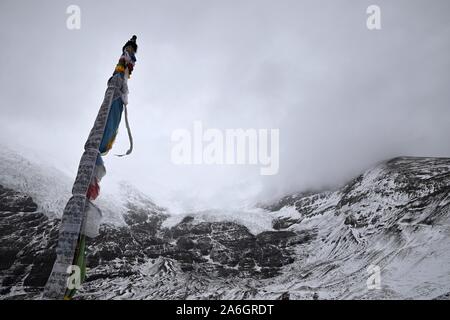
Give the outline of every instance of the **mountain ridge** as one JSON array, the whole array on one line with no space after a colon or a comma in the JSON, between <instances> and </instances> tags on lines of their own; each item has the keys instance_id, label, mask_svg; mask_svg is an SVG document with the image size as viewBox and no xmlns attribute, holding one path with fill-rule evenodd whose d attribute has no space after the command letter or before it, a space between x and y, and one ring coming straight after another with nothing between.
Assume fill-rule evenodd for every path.
<instances>
[{"instance_id":1,"label":"mountain ridge","mask_svg":"<svg viewBox=\"0 0 450 320\"><path fill-rule=\"evenodd\" d=\"M298 193L284 197L267 207L264 214L271 218L272 227L252 230L230 216L219 216L215 219L204 219L208 214L188 214L167 225L172 215L143 194L133 194L123 216L124 225L103 224L99 236L88 243L88 277L77 299L276 299L280 298L301 299L439 299L447 297L450 290L450 177L450 158L398 157L383 162L365 172L337 190L312 194ZM3 258L0 267L0 299L38 298L52 265L59 221L48 217L27 193L0 186L0 217L0 253ZM373 291L367 285L369 266L380 267L381 287ZM267 217L255 215L253 219Z\"/></svg>"}]
</instances>

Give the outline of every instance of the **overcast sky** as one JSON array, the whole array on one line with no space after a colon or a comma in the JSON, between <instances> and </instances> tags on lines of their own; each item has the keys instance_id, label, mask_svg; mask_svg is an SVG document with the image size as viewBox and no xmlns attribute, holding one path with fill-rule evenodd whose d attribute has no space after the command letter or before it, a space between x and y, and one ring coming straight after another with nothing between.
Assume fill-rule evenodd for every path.
<instances>
[{"instance_id":1,"label":"overcast sky","mask_svg":"<svg viewBox=\"0 0 450 320\"><path fill-rule=\"evenodd\" d=\"M1 62L1 105L0 127L1 141L35 151L74 177L84 143L103 99L106 83L121 53L121 46L135 33L138 37L139 49L135 71L129 83L130 120L135 142L135 150L131 156L119 159L111 155L105 158L108 173L101 186L107 190L114 180L126 179L157 200L164 195L169 195L172 206L184 210L202 207L238 206L293 191L322 188L342 184L379 161L399 155L432 156L450 156L450 54L450 4L448 0L419 1L405 0L338 1L334 0L226 1L197 0L159 1L40 1L2 0L0 6ZM170 161L171 133L178 128L192 129L193 120L201 120L206 128L280 128L280 171L276 176L260 176L258 166L176 166ZM381 6L382 31L369 31L366 27L366 9L371 3ZM66 7L76 3L81 9L81 30L66 29ZM120 135L112 153L123 153L127 148L126 131L121 127Z\"/></svg>"}]
</instances>

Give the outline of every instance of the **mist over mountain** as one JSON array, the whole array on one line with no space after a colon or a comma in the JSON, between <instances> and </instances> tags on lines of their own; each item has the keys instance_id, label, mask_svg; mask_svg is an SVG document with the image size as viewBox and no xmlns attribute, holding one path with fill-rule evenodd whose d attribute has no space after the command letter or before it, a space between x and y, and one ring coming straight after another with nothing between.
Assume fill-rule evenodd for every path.
<instances>
[{"instance_id":1,"label":"mist over mountain","mask_svg":"<svg viewBox=\"0 0 450 320\"><path fill-rule=\"evenodd\" d=\"M448 0L377 0L379 29L367 28L368 10L373 1L247 0L243 1L167 0L77 1L79 28L68 28L68 2L51 0L27 1L1 0L0 5L1 60L0 143L0 299L39 299L54 264L48 295L58 297L65 289L65 269L72 264L83 267L86 256L88 272L77 299L450 299L450 89L450 25ZM248 130L258 134L258 143L270 139L270 153L263 143L238 154L245 160L233 161L239 147L220 138L214 153L206 145L215 137ZM126 97L129 119L121 121L113 148L106 156L97 143L106 136L111 144L117 131L108 129L112 105L119 116ZM189 161L175 161L173 136L184 131ZM90 217L98 217L103 216L98 237L92 238ZM133 134L133 153L126 157L115 157L128 149L130 127ZM261 167L273 164L273 175L265 175ZM203 161L207 157L219 159L218 163ZM86 206L85 196L96 203ZM217 135L197 134L197 129ZM88 137L87 150L79 162ZM73 190L74 197L64 210ZM100 116L93 122L101 104Z\"/></svg>"},{"instance_id":2,"label":"mist over mountain","mask_svg":"<svg viewBox=\"0 0 450 320\"><path fill-rule=\"evenodd\" d=\"M440 299L450 296L450 276L450 160L446 158L426 158L400 157L381 163L337 189L323 192L303 192L285 195L276 201L268 201L248 211L209 210L175 215L129 184L123 184L119 210L110 213L121 218L120 224L114 219L104 221L98 237L89 241L87 250L88 276L76 299L355 299ZM60 219L47 211L58 207L47 194L60 179L55 174L59 171L46 169L14 153L2 154L0 182L0 256L0 299L38 299L52 268ZM379 270L379 283L373 288L369 280L373 270Z\"/></svg>"},{"instance_id":3,"label":"mist over mountain","mask_svg":"<svg viewBox=\"0 0 450 320\"><path fill-rule=\"evenodd\" d=\"M154 198L158 189L168 190L175 196L166 203L177 203L180 211L240 206L245 199L254 202L302 190L337 187L381 161L398 156L449 156L450 117L449 64L450 32L448 16L450 4L447 0L434 0L432 5L422 0L376 1L382 12L382 30L370 31L366 26L368 1L346 1L248 0L237 3L222 1L152 1L132 0L129 6L134 10L123 10L123 3L104 0L79 2L82 15L81 30L71 31L66 28L66 3L49 0L27 3L5 0L0 4L0 25L3 47L15 49L0 52L3 61L15 61L5 65L0 85L3 89L0 124L1 140L32 148L57 162L69 174L75 173L82 148L104 94L106 82L119 58L122 42L133 34L138 34L140 48L135 71L130 81L129 114L135 142L134 154L126 159L107 157L108 176L117 175L117 180L126 180ZM178 129L191 130L195 120L201 120L205 128L228 129L280 129L280 170L277 176L262 177L257 166L175 166L171 160L171 134ZM113 153L119 153L128 148L125 128L121 127ZM105 14L105 10L130 23L122 24ZM40 50L43 34L52 39ZM44 81L41 66L46 66Z\"/></svg>"}]
</instances>

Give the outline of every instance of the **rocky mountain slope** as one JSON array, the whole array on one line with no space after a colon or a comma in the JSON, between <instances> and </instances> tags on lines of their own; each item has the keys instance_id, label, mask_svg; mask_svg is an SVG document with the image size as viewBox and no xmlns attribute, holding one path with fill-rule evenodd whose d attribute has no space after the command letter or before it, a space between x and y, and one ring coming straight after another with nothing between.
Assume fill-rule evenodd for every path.
<instances>
[{"instance_id":1,"label":"rocky mountain slope","mask_svg":"<svg viewBox=\"0 0 450 320\"><path fill-rule=\"evenodd\" d=\"M173 218L170 213L130 187L123 225L102 224L100 236L90 241L88 247L88 279L78 294L77 299L303 299L419 299L448 298L450 290L450 159L420 158L396 158L369 170L338 190L312 194L301 193L287 196L274 203L265 205L265 212L272 217L272 230L253 230L233 219L207 221L196 214L187 215L179 222L167 224ZM0 299L38 298L52 265L59 221L47 215L26 192L2 185L0 189ZM366 284L374 267L380 269L379 288L372 288Z\"/></svg>"}]
</instances>

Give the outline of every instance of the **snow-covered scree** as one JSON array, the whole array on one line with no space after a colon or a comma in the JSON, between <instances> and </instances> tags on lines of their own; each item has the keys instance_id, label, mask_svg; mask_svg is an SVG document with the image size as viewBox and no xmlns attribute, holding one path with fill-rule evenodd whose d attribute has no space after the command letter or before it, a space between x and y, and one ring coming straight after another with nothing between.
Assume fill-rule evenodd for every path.
<instances>
[{"instance_id":1,"label":"snow-covered scree","mask_svg":"<svg viewBox=\"0 0 450 320\"><path fill-rule=\"evenodd\" d=\"M273 299L425 299L446 298L450 297L450 159L420 158L397 158L376 166L338 190L311 194L300 193L287 196L274 203L247 211L211 210L175 215L158 206L147 196L129 184L122 183L123 198L116 201L112 214L121 216L121 223L107 223L102 226L100 236L90 241L88 247L88 278L78 295L79 299L254 299L262 298ZM5 299L38 298L52 265L59 221L46 211L60 207L51 200L55 184L62 191L72 181L60 182L60 175L36 166L15 154L2 154L0 189L0 297ZM379 270L375 288L372 282L373 270Z\"/></svg>"},{"instance_id":2,"label":"snow-covered scree","mask_svg":"<svg viewBox=\"0 0 450 320\"><path fill-rule=\"evenodd\" d=\"M449 292L450 286L450 159L396 158L368 171L338 191L299 197L288 197L281 200L282 207L274 212L277 217L276 224L287 230L301 232L308 230L316 230L316 240L306 246L298 246L298 255L303 257L287 267L279 283L290 283L289 292L299 299L312 290L319 293L319 297L351 299L358 298L432 298ZM370 275L367 269L371 265L380 267L380 289L368 290L366 282ZM292 280L292 273L306 276L302 281Z\"/></svg>"}]
</instances>

